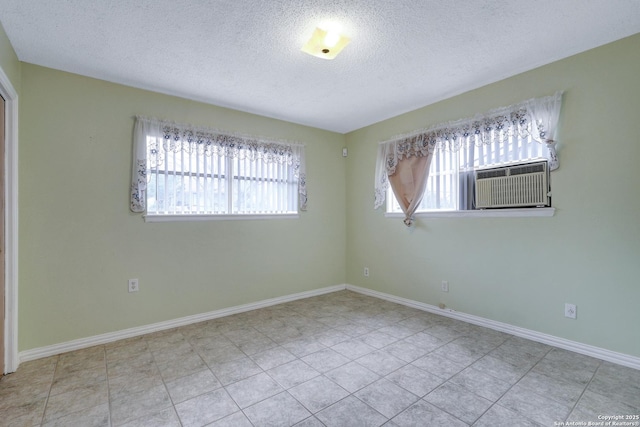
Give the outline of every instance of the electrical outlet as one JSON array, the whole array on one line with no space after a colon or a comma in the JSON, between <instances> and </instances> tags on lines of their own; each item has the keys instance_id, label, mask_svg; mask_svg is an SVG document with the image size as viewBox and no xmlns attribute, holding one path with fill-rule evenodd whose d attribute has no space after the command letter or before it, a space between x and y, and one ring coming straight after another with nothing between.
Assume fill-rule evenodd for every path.
<instances>
[{"instance_id":1,"label":"electrical outlet","mask_svg":"<svg viewBox=\"0 0 640 427\"><path fill-rule=\"evenodd\" d=\"M364 267L364 275L365 277L369 277L369 269L368 267Z\"/></svg>"},{"instance_id":2,"label":"electrical outlet","mask_svg":"<svg viewBox=\"0 0 640 427\"><path fill-rule=\"evenodd\" d=\"M133 292L138 292L139 290L139 281L136 277L136 279L129 279L128 284L128 290L130 293Z\"/></svg>"},{"instance_id":3,"label":"electrical outlet","mask_svg":"<svg viewBox=\"0 0 640 427\"><path fill-rule=\"evenodd\" d=\"M448 281L444 281L444 279L441 283L441 288L442 292L449 292L449 286Z\"/></svg>"},{"instance_id":4,"label":"electrical outlet","mask_svg":"<svg viewBox=\"0 0 640 427\"><path fill-rule=\"evenodd\" d=\"M565 303L565 309L564 314L565 312L565 317L573 319L577 319L577 307L575 304Z\"/></svg>"}]
</instances>

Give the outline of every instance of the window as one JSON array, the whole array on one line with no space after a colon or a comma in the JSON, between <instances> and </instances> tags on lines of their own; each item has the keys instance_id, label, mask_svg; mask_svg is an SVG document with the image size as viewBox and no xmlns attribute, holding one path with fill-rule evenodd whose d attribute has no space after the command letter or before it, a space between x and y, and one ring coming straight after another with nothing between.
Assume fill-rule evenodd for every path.
<instances>
[{"instance_id":1,"label":"window","mask_svg":"<svg viewBox=\"0 0 640 427\"><path fill-rule=\"evenodd\" d=\"M523 137L513 134L507 141L488 144L483 144L475 137L457 151L445 150L434 151L425 190L422 200L415 212L471 210L475 208L474 199L474 174L477 169L498 166L520 162L527 162L539 160L546 160L548 153L547 147L532 140L530 134ZM387 213L401 213L402 210L390 187L387 196Z\"/></svg>"},{"instance_id":2,"label":"window","mask_svg":"<svg viewBox=\"0 0 640 427\"><path fill-rule=\"evenodd\" d=\"M552 96L527 100L517 104L492 110L483 114L477 114L473 117L436 125L430 128L416 131L379 144L375 171L374 210L383 205L387 199L387 212L403 212L405 225L412 226L414 212L424 211L460 211L474 209L474 173L477 169L538 159L547 160L548 168L541 166L545 171L557 169L559 164L556 152L556 137L561 106L562 92L557 92ZM519 191L514 185L521 180L508 178L495 185L485 182L483 189L495 207L523 204L521 194L509 193L515 202L503 203L494 203L493 198L504 200L505 190L500 186L508 181L514 191ZM542 192L544 185L536 184L541 198L546 197ZM388 191L391 184L394 193Z\"/></svg>"},{"instance_id":3,"label":"window","mask_svg":"<svg viewBox=\"0 0 640 427\"><path fill-rule=\"evenodd\" d=\"M296 144L223 134L215 131L198 129L138 117L136 124L136 138L135 147L137 159L134 166L134 179L132 185L132 210L136 212L146 212L147 216L215 216L290 215L306 208L306 183L304 169L304 147Z\"/></svg>"}]
</instances>

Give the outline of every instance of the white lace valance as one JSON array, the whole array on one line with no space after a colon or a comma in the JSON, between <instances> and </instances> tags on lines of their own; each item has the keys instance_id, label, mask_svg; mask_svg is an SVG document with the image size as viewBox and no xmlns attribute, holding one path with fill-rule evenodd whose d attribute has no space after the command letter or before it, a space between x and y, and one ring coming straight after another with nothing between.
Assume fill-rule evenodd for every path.
<instances>
[{"instance_id":1,"label":"white lace valance","mask_svg":"<svg viewBox=\"0 0 640 427\"><path fill-rule=\"evenodd\" d=\"M202 155L244 159L255 161L293 165L295 174L298 179L299 209L306 210L307 197L306 186L306 169L303 145L286 141L273 140L251 136L226 133L218 130L181 124L137 116L134 132L134 156L131 193L131 210L135 212L144 212L146 208L145 192L147 183L147 170L149 166L156 168L164 162L164 153L177 152L190 153L196 151Z\"/></svg>"},{"instance_id":2,"label":"white lace valance","mask_svg":"<svg viewBox=\"0 0 640 427\"><path fill-rule=\"evenodd\" d=\"M508 141L512 136L530 137L535 141L546 145L550 170L555 170L559 166L555 148L557 128L560 112L562 92L558 92L552 96L531 99L518 104L495 109L483 114L478 114L473 117L440 124L397 137L381 143L378 148L375 176L375 196L374 209L384 204L389 183L388 176L393 175L399 161L406 157L425 156L438 150L457 151L466 144L489 144Z\"/></svg>"}]
</instances>

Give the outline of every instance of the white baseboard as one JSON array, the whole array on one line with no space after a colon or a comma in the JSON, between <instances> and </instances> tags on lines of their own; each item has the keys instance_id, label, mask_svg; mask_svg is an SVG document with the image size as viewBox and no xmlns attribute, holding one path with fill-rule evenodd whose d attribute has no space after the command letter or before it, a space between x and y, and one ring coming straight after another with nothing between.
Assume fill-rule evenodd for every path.
<instances>
[{"instance_id":1,"label":"white baseboard","mask_svg":"<svg viewBox=\"0 0 640 427\"><path fill-rule=\"evenodd\" d=\"M343 284L269 299L237 306L152 324L74 340L53 345L27 350L19 353L19 361L24 362L51 356L63 353L108 343L127 338L134 337L158 331L165 330L213 319L258 309L292 301L311 297L342 290L347 287Z\"/></svg>"},{"instance_id":2,"label":"white baseboard","mask_svg":"<svg viewBox=\"0 0 640 427\"><path fill-rule=\"evenodd\" d=\"M436 306L361 287L346 284L346 289L366 295L386 300L425 311L495 330L564 349L610 362L640 370L640 358L585 344L527 329L473 315L468 314L449 309L441 309Z\"/></svg>"},{"instance_id":3,"label":"white baseboard","mask_svg":"<svg viewBox=\"0 0 640 427\"><path fill-rule=\"evenodd\" d=\"M346 289L352 291L462 321L535 341L640 370L640 358L573 341L477 316L455 311L450 309L441 309L436 306L353 285L343 284L279 297L176 319L75 340L49 346L24 351L19 353L19 361L24 362L124 339L226 316L329 293Z\"/></svg>"}]
</instances>

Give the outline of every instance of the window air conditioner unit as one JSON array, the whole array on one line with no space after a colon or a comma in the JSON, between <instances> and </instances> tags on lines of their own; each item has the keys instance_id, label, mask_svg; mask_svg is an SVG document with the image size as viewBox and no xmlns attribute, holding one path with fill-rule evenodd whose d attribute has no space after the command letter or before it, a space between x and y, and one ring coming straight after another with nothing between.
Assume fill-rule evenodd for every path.
<instances>
[{"instance_id":1,"label":"window air conditioner unit","mask_svg":"<svg viewBox=\"0 0 640 427\"><path fill-rule=\"evenodd\" d=\"M534 163L520 164L479 170L475 171L475 201L476 209L496 208L537 207L550 206L550 199L548 169L546 160Z\"/></svg>"}]
</instances>

